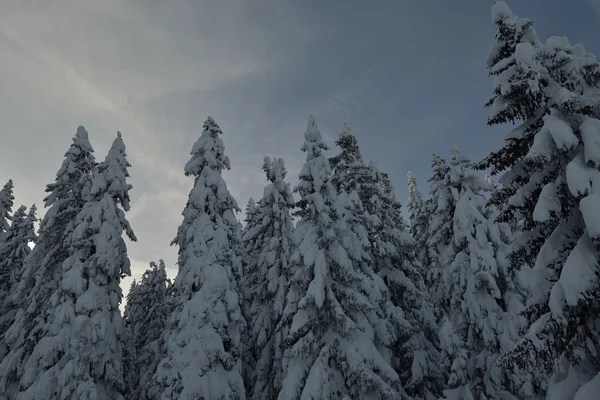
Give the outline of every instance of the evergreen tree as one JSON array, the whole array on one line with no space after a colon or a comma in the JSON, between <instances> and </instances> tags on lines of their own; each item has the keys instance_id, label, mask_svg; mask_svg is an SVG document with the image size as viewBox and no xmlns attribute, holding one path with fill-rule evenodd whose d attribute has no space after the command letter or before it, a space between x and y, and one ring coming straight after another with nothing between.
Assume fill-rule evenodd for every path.
<instances>
[{"instance_id":1,"label":"evergreen tree","mask_svg":"<svg viewBox=\"0 0 600 400\"><path fill-rule=\"evenodd\" d=\"M285 295L287 288L288 265L292 250L294 228L290 211L294 204L289 185L285 180L287 172L281 158L272 159L265 157L263 168L270 183L264 190L263 196L254 210L256 224L245 232L244 239L246 243L254 242L257 253L255 259L248 267L248 279L254 291L254 297L250 310L249 322L251 330L248 352L249 364L253 365L254 372L250 377L251 398L256 399L276 399L283 379L283 353L281 346L288 330L279 327L285 304Z\"/></svg>"},{"instance_id":2,"label":"evergreen tree","mask_svg":"<svg viewBox=\"0 0 600 400\"><path fill-rule=\"evenodd\" d=\"M32 383L20 394L18 398L73 399L99 399L122 400L124 391L122 360L124 341L124 323L119 308L122 298L120 283L121 276L130 275L130 263L125 242L121 236L123 230L132 241L137 240L124 214L129 210L129 192L131 185L126 182L130 165L126 159L125 147L119 131L104 161L98 165L93 177L84 186L83 196L86 201L74 222L73 229L64 240L69 244L69 257L63 262L60 283L50 298L50 313L43 332L25 366L25 377Z\"/></svg>"},{"instance_id":3,"label":"evergreen tree","mask_svg":"<svg viewBox=\"0 0 600 400\"><path fill-rule=\"evenodd\" d=\"M363 205L364 217L364 224L369 227L368 229L373 230L378 224L376 217L377 210L372 202L373 198L380 190L377 180L377 173L376 168L371 165L366 165L364 161L356 138L352 132L347 122L335 143L341 150L340 154L329 159L330 167L332 171L331 181L337 192L344 192L348 193L356 191Z\"/></svg>"},{"instance_id":4,"label":"evergreen tree","mask_svg":"<svg viewBox=\"0 0 600 400\"><path fill-rule=\"evenodd\" d=\"M427 232L426 249L423 262L427 267L426 284L429 289L433 301L438 310L438 319L443 313L448 311L448 305L442 302L443 290L441 263L441 255L450 243L452 236L452 214L455 207L456 201L446 181L446 179L449 168L445 160L438 155L434 153L432 164L433 176L429 179L430 187L430 198L427 205L430 216L430 220Z\"/></svg>"},{"instance_id":5,"label":"evergreen tree","mask_svg":"<svg viewBox=\"0 0 600 400\"><path fill-rule=\"evenodd\" d=\"M0 244L5 240L6 233L10 227L11 215L14 199L13 190L14 186L12 180L9 180L0 191Z\"/></svg>"},{"instance_id":6,"label":"evergreen tree","mask_svg":"<svg viewBox=\"0 0 600 400\"><path fill-rule=\"evenodd\" d=\"M437 365L439 361L438 330L430 300L420 273L421 267L415 255L415 242L410 235L402 214L400 202L396 198L394 189L387 174L375 169L380 192L372 198L378 222L377 228L369 234L374 244L371 253L379 275L383 278L391 293L391 299L395 309L387 316L398 334L394 346L394 357L393 364L408 394L417 399L437 399L443 386L443 380Z\"/></svg>"},{"instance_id":7,"label":"evergreen tree","mask_svg":"<svg viewBox=\"0 0 600 400\"><path fill-rule=\"evenodd\" d=\"M600 87L600 63L580 45L572 46L566 38L550 37L543 46L537 39L530 20L519 18L502 2L496 2L492 14L497 28L496 41L488 59L488 69L495 81L489 124L513 122L519 125L507 135L503 148L484 159L480 167L491 166L496 173L506 170L501 179L503 186L500 194L491 200L495 203L506 202L501 218L505 220L522 220L524 231L520 236L511 255L511 269L526 264L533 265L530 292L525 313L531 323L528 332L515 348L499 360L505 376L501 383L518 399L536 399L548 392L560 398L574 398L578 389L586 392L599 372L600 359L594 343L600 343L600 297L598 293L600 279L597 273L600 217L595 210L598 199L600 156L598 140L600 133L600 110L597 94Z\"/></svg>"},{"instance_id":8,"label":"evergreen tree","mask_svg":"<svg viewBox=\"0 0 600 400\"><path fill-rule=\"evenodd\" d=\"M421 267L415 255L415 242L407 232L407 227L402 216L401 205L397 200L388 175L379 171L374 165L365 165L356 139L346 124L336 144L341 148L341 154L330 159L335 168L331 179L339 193L347 193L356 192L362 204L362 211L354 213L354 218L359 219L361 224L365 226L369 245L366 249L372 261L372 267L387 283L391 292L391 301L387 305L385 312L388 322L395 327L396 337L392 347L394 356L392 362L406 390L410 395L422 398L441 394L442 381L436 367L439 355L436 345L437 341L437 328L429 306L421 274Z\"/></svg>"},{"instance_id":9,"label":"evergreen tree","mask_svg":"<svg viewBox=\"0 0 600 400\"><path fill-rule=\"evenodd\" d=\"M309 119L302 150L307 153L306 162L300 174L300 181L296 189L301 197L296 214L300 217L296 233L298 247L290 261L290 285L283 317L284 324L289 327L289 333L284 342L284 366L286 373L278 399L340 399L359 398L400 399L403 392L397 375L389 363L389 348L394 341L395 331L385 318L384 311L388 294L384 284L371 268L367 249L368 243L367 233L356 214L362 211L357 192L338 194L331 182L331 168L323 152L327 147L312 115Z\"/></svg>"},{"instance_id":10,"label":"evergreen tree","mask_svg":"<svg viewBox=\"0 0 600 400\"><path fill-rule=\"evenodd\" d=\"M172 312L171 283L167 276L164 261L160 260L158 265L154 262L150 262L151 269L145 271L138 283L134 281L128 294L124 315L127 337L126 377L127 399L151 399L158 398L160 394L151 391L156 387L150 383L159 363L164 357L160 344L160 338L166 327L168 319Z\"/></svg>"},{"instance_id":11,"label":"evergreen tree","mask_svg":"<svg viewBox=\"0 0 600 400\"><path fill-rule=\"evenodd\" d=\"M416 249L417 259L422 262L425 260L427 249L426 243L427 239L427 233L429 222L429 216L427 210L426 204L423 200L421 193L417 185L414 175L409 171L407 175L408 183L408 189L409 195L407 205L409 211L410 227L410 233L416 243ZM427 265L422 263L423 270L422 274L425 278Z\"/></svg>"},{"instance_id":12,"label":"evergreen tree","mask_svg":"<svg viewBox=\"0 0 600 400\"><path fill-rule=\"evenodd\" d=\"M167 357L159 364L155 377L156 383L161 386L162 399L203 399L208 400L245 399L245 394L241 362L242 346L240 339L246 328L240 309L241 298L238 286L241 270L240 250L240 226L234 214L240 210L221 176L222 170L231 168L229 159L224 153L224 146L220 135L222 131L212 117L208 117L204 124L202 134L192 148L192 156L185 167L185 174L194 176L195 182L183 214L183 221L173 242L179 246L178 273L174 283L176 307L164 336Z\"/></svg>"},{"instance_id":13,"label":"evergreen tree","mask_svg":"<svg viewBox=\"0 0 600 400\"><path fill-rule=\"evenodd\" d=\"M445 321L440 337L443 347L443 361L450 374L448 385L450 389L445 391L446 398L455 400L496 398L496 387L492 378L496 378L499 372L493 365L500 354L512 348L518 339L521 322L516 315L524 309L518 286L508 272L506 257L510 247L510 230L508 226L494 222L495 212L487 207L483 192L489 190L488 185L472 172L470 161L453 147L450 167L445 180L456 202L452 214L452 238L442 257L442 268L444 288L442 303L447 305L449 319Z\"/></svg>"},{"instance_id":14,"label":"evergreen tree","mask_svg":"<svg viewBox=\"0 0 600 400\"><path fill-rule=\"evenodd\" d=\"M0 356L4 356L8 350L4 338L4 334L8 328L14 321L15 315L18 309L20 299L15 297L16 286L19 281L23 271L24 261L31 251L28 243L35 243L36 239L35 229L34 225L37 220L36 215L36 208L33 204L30 209L29 213L26 213L26 207L22 206L16 211L12 217L12 222L10 227L6 234L5 241L0 246Z\"/></svg>"},{"instance_id":15,"label":"evergreen tree","mask_svg":"<svg viewBox=\"0 0 600 400\"><path fill-rule=\"evenodd\" d=\"M4 396L10 400L14 399L19 390L29 388L33 383L37 369L26 368L26 363L38 341L44 336L44 327L49 313L53 311L50 299L53 293L59 288L62 277L62 264L69 255L70 243L64 239L73 231L75 218L85 203L86 186L96 165L87 132L84 127L80 126L57 174L55 182L47 185L46 190L49 194L44 200L47 211L40 223L39 234L36 245L24 262L24 269L14 296L19 299L20 307L15 317L15 321L5 333L5 340L9 348L9 352L0 363L0 397Z\"/></svg>"}]
</instances>

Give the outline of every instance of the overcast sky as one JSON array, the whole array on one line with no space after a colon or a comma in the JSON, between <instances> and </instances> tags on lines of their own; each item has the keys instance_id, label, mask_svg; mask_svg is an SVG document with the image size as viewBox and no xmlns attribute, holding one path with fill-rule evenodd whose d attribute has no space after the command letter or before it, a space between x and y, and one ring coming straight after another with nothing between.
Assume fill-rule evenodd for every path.
<instances>
[{"instance_id":1,"label":"overcast sky","mask_svg":"<svg viewBox=\"0 0 600 400\"><path fill-rule=\"evenodd\" d=\"M304 156L300 149L308 115L313 113L334 153L333 142L344 121L350 122L365 156L391 175L400 199L406 204L406 172L412 169L425 193L432 152L445 156L454 141L471 159L479 159L499 145L506 128L488 128L484 106L491 92L491 81L487 76L484 62L495 32L490 15L492 1L476 0L353 0L349 1L285 0L52 0L0 0L0 186L11 177L15 181L16 209L20 203L41 205L45 184L52 182L78 125L86 126L99 161L103 159L118 129L122 131L131 163L132 205L128 217L140 242L127 243L136 278L146 269L149 261L164 258L174 277L176 249L168 245L176 233L193 179L184 177L183 166L207 116L212 115L221 126L232 169L224 177L242 209L250 196L260 198L265 181L261 168L263 154L284 157L294 184ZM532 18L542 41L550 35L568 36L572 43L583 43L589 51L600 55L600 20L589 0L514 0L508 3L516 14Z\"/></svg>"}]
</instances>

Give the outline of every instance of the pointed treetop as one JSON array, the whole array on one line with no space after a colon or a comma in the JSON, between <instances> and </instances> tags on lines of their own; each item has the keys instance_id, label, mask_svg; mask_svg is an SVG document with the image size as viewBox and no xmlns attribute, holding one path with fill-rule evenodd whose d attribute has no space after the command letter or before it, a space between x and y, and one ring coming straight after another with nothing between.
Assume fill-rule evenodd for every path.
<instances>
[{"instance_id":1,"label":"pointed treetop","mask_svg":"<svg viewBox=\"0 0 600 400\"><path fill-rule=\"evenodd\" d=\"M10 215L13 206L14 200L13 189L14 187L12 179L9 180L0 191L0 241L2 240L3 232L6 232L10 226L8 222L12 219Z\"/></svg>"},{"instance_id":2,"label":"pointed treetop","mask_svg":"<svg viewBox=\"0 0 600 400\"><path fill-rule=\"evenodd\" d=\"M87 131L83 126L79 126L75 135L73 138L73 141L74 145L80 147L85 150L89 152L93 152L94 151L89 141L89 136Z\"/></svg>"},{"instance_id":3,"label":"pointed treetop","mask_svg":"<svg viewBox=\"0 0 600 400\"><path fill-rule=\"evenodd\" d=\"M342 152L338 155L330 159L331 166L334 168L342 162L347 165L353 164L358 161L362 163L362 157L358 143L356 138L352 132L348 123L345 123L343 129L335 143L335 144L341 148Z\"/></svg>"},{"instance_id":4,"label":"pointed treetop","mask_svg":"<svg viewBox=\"0 0 600 400\"><path fill-rule=\"evenodd\" d=\"M409 193L409 198L408 202L409 206L413 204L418 207L422 206L422 196L417 184L416 179L410 169L407 174L408 185Z\"/></svg>"},{"instance_id":5,"label":"pointed treetop","mask_svg":"<svg viewBox=\"0 0 600 400\"><path fill-rule=\"evenodd\" d=\"M279 158L275 158L271 160L269 156L265 156L263 164L263 171L265 172L267 179L271 182L279 181L285 179L287 172L283 159Z\"/></svg>"},{"instance_id":6,"label":"pointed treetop","mask_svg":"<svg viewBox=\"0 0 600 400\"><path fill-rule=\"evenodd\" d=\"M495 1L492 7L492 18L493 22L498 22L504 19L507 19L513 16L512 11L505 1Z\"/></svg>"},{"instance_id":7,"label":"pointed treetop","mask_svg":"<svg viewBox=\"0 0 600 400\"><path fill-rule=\"evenodd\" d=\"M200 137L193 145L191 153L192 157L186 164L184 169L186 176L192 175L196 176L200 175L201 171L206 167L219 172L219 173L225 169L230 170L230 159L224 154L225 150L223 142L220 137L222 130L212 117L208 116L203 125L203 131Z\"/></svg>"},{"instance_id":8,"label":"pointed treetop","mask_svg":"<svg viewBox=\"0 0 600 400\"><path fill-rule=\"evenodd\" d=\"M129 190L133 187L125 180L130 176L127 168L131 166L126 157L126 147L121 136L117 136L114 140L110 149L104 161L98 165L98 173L95 178L91 192L92 195L102 195L106 192L118 202L120 202L124 210L128 212L130 203Z\"/></svg>"},{"instance_id":9,"label":"pointed treetop","mask_svg":"<svg viewBox=\"0 0 600 400\"><path fill-rule=\"evenodd\" d=\"M117 131L117 137L120 138L122 137L122 135L120 131Z\"/></svg>"}]
</instances>

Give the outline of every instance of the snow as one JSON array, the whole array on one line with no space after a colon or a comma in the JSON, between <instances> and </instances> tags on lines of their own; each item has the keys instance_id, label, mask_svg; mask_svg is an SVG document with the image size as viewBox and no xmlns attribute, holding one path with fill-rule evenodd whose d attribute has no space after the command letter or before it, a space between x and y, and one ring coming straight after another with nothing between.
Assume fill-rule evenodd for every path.
<instances>
[{"instance_id":1,"label":"snow","mask_svg":"<svg viewBox=\"0 0 600 400\"><path fill-rule=\"evenodd\" d=\"M492 7L492 20L495 22L505 19L513 17L512 11L507 4L503 1L495 1Z\"/></svg>"}]
</instances>

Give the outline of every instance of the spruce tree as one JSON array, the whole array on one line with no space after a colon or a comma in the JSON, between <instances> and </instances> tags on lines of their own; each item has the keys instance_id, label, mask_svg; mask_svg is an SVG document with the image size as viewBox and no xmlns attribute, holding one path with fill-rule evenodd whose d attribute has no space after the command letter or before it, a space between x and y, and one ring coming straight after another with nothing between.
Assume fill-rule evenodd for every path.
<instances>
[{"instance_id":1,"label":"spruce tree","mask_svg":"<svg viewBox=\"0 0 600 400\"><path fill-rule=\"evenodd\" d=\"M427 204L427 211L430 215L430 220L427 231L426 249L423 262L427 269L427 273L425 280L433 301L438 311L438 318L448 310L448 305L443 303L442 299L443 295L443 289L441 263L441 256L450 242L453 234L452 215L456 201L446 181L447 175L449 168L445 160L438 155L434 153L432 163L432 177L428 180L430 184L429 197L429 201Z\"/></svg>"},{"instance_id":2,"label":"spruce tree","mask_svg":"<svg viewBox=\"0 0 600 400\"><path fill-rule=\"evenodd\" d=\"M55 182L46 186L47 195L43 201L47 210L40 224L36 245L24 262L24 270L16 290L15 297L20 299L20 306L13 323L5 333L5 340L9 348L9 352L0 363L0 395L13 400L20 389L26 389L32 385L38 371L25 366L35 346L43 336L47 317L51 311L51 296L60 286L62 275L62 264L69 255L70 244L65 238L73 231L75 218L83 207L85 190L96 164L85 127L79 126L57 174Z\"/></svg>"},{"instance_id":3,"label":"spruce tree","mask_svg":"<svg viewBox=\"0 0 600 400\"><path fill-rule=\"evenodd\" d=\"M192 148L192 156L185 167L185 175L193 176L195 181L183 213L183 221L173 242L179 246L178 273L174 283L176 307L163 338L167 356L159 364L155 377L162 393L161 399L203 399L208 400L245 399L245 391L242 376L242 345L240 339L246 328L240 309L241 298L238 283L241 272L240 248L241 238L240 226L234 214L240 210L237 203L229 192L221 174L224 169L231 169L221 137L222 131L213 118L208 117L203 126L203 132Z\"/></svg>"},{"instance_id":4,"label":"spruce tree","mask_svg":"<svg viewBox=\"0 0 600 400\"><path fill-rule=\"evenodd\" d=\"M128 294L124 317L126 324L127 344L126 371L127 399L150 399L159 398L158 393L153 392L152 380L159 362L164 358L161 347L160 338L167 325L168 319L172 313L171 283L167 276L164 260L159 260L158 266L155 262L150 262L150 269L145 271L138 283L134 281Z\"/></svg>"},{"instance_id":5,"label":"spruce tree","mask_svg":"<svg viewBox=\"0 0 600 400\"><path fill-rule=\"evenodd\" d=\"M21 300L15 296L16 288L23 272L24 261L31 251L29 244L36 241L35 227L34 225L37 220L36 213L36 206L32 205L28 214L26 207L22 206L13 214L10 228L6 233L5 241L0 246L0 357L4 356L8 350L4 338L4 334L13 322Z\"/></svg>"},{"instance_id":6,"label":"spruce tree","mask_svg":"<svg viewBox=\"0 0 600 400\"><path fill-rule=\"evenodd\" d=\"M5 239L6 234L10 227L11 215L14 199L13 190L14 186L12 180L9 180L0 191L0 243L2 243Z\"/></svg>"},{"instance_id":7,"label":"spruce tree","mask_svg":"<svg viewBox=\"0 0 600 400\"><path fill-rule=\"evenodd\" d=\"M356 138L351 129L347 123L343 125L343 129L335 143L341 150L339 154L329 159L330 167L332 171L331 181L336 191L340 192L344 191L348 193L356 191L363 205L364 211L364 223L370 226L377 226L377 221L374 216L376 212L371 203L373 196L377 194L379 190L375 168L365 164Z\"/></svg>"},{"instance_id":8,"label":"spruce tree","mask_svg":"<svg viewBox=\"0 0 600 400\"><path fill-rule=\"evenodd\" d=\"M284 376L282 343L287 333L286 328L280 328L285 302L285 296L287 288L288 266L293 247L293 238L294 228L290 211L294 204L289 185L285 180L287 172L282 159L265 157L263 167L270 185L265 187L263 196L254 209L256 224L244 233L244 242L254 243L257 253L255 259L248 267L248 282L252 282L254 295L250 310L249 326L251 327L250 340L247 349L249 364L253 365L254 372L250 377L251 399L276 399Z\"/></svg>"},{"instance_id":9,"label":"spruce tree","mask_svg":"<svg viewBox=\"0 0 600 400\"><path fill-rule=\"evenodd\" d=\"M336 143L342 152L329 160L334 166L332 181L339 193L347 193L356 192L362 204L362 210L354 213L354 218L359 220L367 232L368 245L366 250L372 261L372 267L386 283L389 287L391 301L387 303L385 311L387 321L394 327L396 336L392 346L393 350L392 364L400 376L402 383L409 395L419 398L441 395L442 381L436 367L439 356L437 345L437 328L431 310L421 274L421 266L415 255L415 242L408 233L406 224L402 216L401 205L397 200L388 175L378 170L373 164L365 165L356 139L347 124Z\"/></svg>"},{"instance_id":10,"label":"spruce tree","mask_svg":"<svg viewBox=\"0 0 600 400\"><path fill-rule=\"evenodd\" d=\"M449 389L445 391L446 398L450 400L497 398L495 380L500 372L494 364L499 355L511 349L519 338L520 320L517 315L523 308L518 286L508 273L507 256L510 246L510 230L508 226L494 222L495 212L487 207L483 192L489 190L489 186L472 171L470 161L453 147L449 171L445 180L456 201L452 214L452 238L441 259L444 292L441 304L446 304L449 317L440 333L440 337L443 347L443 364L450 372L448 384Z\"/></svg>"},{"instance_id":11,"label":"spruce tree","mask_svg":"<svg viewBox=\"0 0 600 400\"><path fill-rule=\"evenodd\" d=\"M122 298L120 284L121 276L130 275L130 263L125 242L122 237L123 230L132 241L137 240L124 214L129 210L129 191L132 186L125 181L129 176L124 142L119 131L104 161L98 165L93 177L84 184L83 197L86 201L74 221L73 228L65 239L69 246L67 259L63 262L59 285L50 298L50 312L41 337L35 346L25 366L27 381L32 383L22 391L18 398L98 399L123 400L124 390L122 359L124 343L124 323L119 308Z\"/></svg>"},{"instance_id":12,"label":"spruce tree","mask_svg":"<svg viewBox=\"0 0 600 400\"><path fill-rule=\"evenodd\" d=\"M409 195L407 205L409 212L410 228L410 232L416 244L416 251L417 259L423 263L425 260L427 249L426 243L427 239L427 233L429 222L429 216L426 204L418 187L414 176L410 170L407 175ZM427 265L422 263L422 274L424 278L427 272Z\"/></svg>"},{"instance_id":13,"label":"spruce tree","mask_svg":"<svg viewBox=\"0 0 600 400\"><path fill-rule=\"evenodd\" d=\"M594 204L598 202L598 176L600 164L598 141L600 133L600 109L597 95L600 85L600 63L580 45L571 45L566 38L551 37L542 45L537 38L530 21L515 16L504 2L497 2L493 8L493 18L497 28L496 40L488 59L488 71L495 77L489 124L512 123L519 124L506 137L503 147L486 158L480 166L491 166L494 173L503 172L501 193L492 199L493 203L507 202L500 218L506 220L522 220L524 231L520 236L511 255L511 269L524 264L533 265L530 292L525 313L530 323L528 332L513 350L498 360L504 371L503 383L507 392L520 399L536 399L547 393L558 393L558 398L574 398L578 389L587 392L599 370L600 359L594 343L599 343L600 281L597 272L600 223Z\"/></svg>"},{"instance_id":14,"label":"spruce tree","mask_svg":"<svg viewBox=\"0 0 600 400\"><path fill-rule=\"evenodd\" d=\"M286 373L278 399L329 399L363 398L400 399L403 392L397 375L389 363L390 347L394 340L395 331L385 318L385 303L388 297L387 288L374 272L367 252L368 240L365 228L360 223L361 204L356 192L338 194L331 181L331 171L329 163L323 152L327 149L315 120L310 116L302 150L307 153L306 162L300 173L300 181L296 189L300 196L297 214L300 218L295 236L299 246L290 260L290 286L283 318L284 324L289 327L289 333L284 342L285 353L284 366Z\"/></svg>"},{"instance_id":15,"label":"spruce tree","mask_svg":"<svg viewBox=\"0 0 600 400\"><path fill-rule=\"evenodd\" d=\"M394 310L388 313L388 320L393 324L398 335L394 344L393 364L408 394L416 399L425 399L438 398L444 383L438 367L439 360L438 329L431 299L428 294L420 272L422 268L416 258L415 243L409 232L402 214L402 207L396 196L388 174L379 171L372 167L376 172L379 192L373 199L379 224L375 230L369 234L374 244L371 251L378 273L383 279L390 291Z\"/></svg>"}]
</instances>

